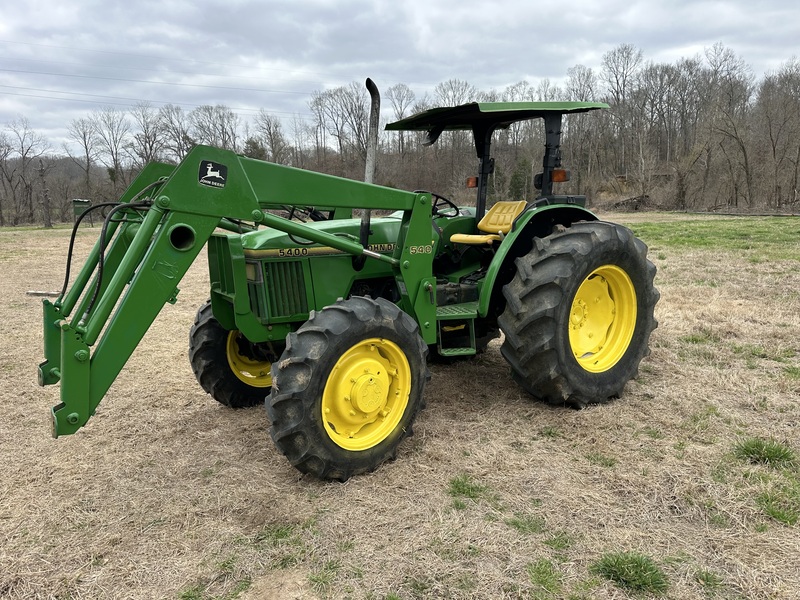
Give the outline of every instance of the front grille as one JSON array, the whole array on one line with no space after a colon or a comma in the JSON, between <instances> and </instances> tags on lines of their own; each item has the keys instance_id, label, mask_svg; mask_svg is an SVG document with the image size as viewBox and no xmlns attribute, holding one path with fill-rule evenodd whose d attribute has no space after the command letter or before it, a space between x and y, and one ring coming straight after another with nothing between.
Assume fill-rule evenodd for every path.
<instances>
[{"instance_id":1,"label":"front grille","mask_svg":"<svg viewBox=\"0 0 800 600\"><path fill-rule=\"evenodd\" d=\"M266 263L265 267L266 279L267 299L270 319L308 314L308 301L306 293L303 265L301 261L284 261Z\"/></svg>"}]
</instances>

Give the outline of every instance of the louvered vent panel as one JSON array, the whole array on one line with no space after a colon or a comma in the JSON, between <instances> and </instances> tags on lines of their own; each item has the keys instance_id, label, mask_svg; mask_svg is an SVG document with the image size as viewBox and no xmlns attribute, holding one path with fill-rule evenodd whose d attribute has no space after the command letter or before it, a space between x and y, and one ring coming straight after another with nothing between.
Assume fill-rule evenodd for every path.
<instances>
[{"instance_id":1,"label":"louvered vent panel","mask_svg":"<svg viewBox=\"0 0 800 600\"><path fill-rule=\"evenodd\" d=\"M288 317L309 312L302 265L301 261L281 261L266 264L268 304L272 318Z\"/></svg>"}]
</instances>

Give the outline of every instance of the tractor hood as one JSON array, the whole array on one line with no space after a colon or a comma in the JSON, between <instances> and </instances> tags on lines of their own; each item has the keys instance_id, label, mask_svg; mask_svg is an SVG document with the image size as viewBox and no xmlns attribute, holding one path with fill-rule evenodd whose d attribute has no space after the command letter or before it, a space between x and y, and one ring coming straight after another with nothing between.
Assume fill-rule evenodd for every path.
<instances>
[{"instance_id":1,"label":"tractor hood","mask_svg":"<svg viewBox=\"0 0 800 600\"><path fill-rule=\"evenodd\" d=\"M270 227L241 235L241 241L245 256L249 258L282 257L281 258L308 256L323 254L338 254L344 252L319 244L315 244L302 238ZM374 218L371 222L372 232L370 248L377 252L390 253L394 251L394 241L398 236L402 220L402 212L385 217ZM335 219L305 224L310 228L357 241L360 223L359 219ZM290 249L302 250L298 252L289 252Z\"/></svg>"}]
</instances>

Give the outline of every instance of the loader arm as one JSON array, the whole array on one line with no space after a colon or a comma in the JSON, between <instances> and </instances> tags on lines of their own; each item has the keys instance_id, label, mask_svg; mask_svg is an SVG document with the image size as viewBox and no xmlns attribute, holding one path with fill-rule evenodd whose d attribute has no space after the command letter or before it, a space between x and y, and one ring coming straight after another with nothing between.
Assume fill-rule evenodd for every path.
<instances>
[{"instance_id":1,"label":"loader arm","mask_svg":"<svg viewBox=\"0 0 800 600\"><path fill-rule=\"evenodd\" d=\"M176 302L180 281L217 227L235 229L245 221L279 230L355 255L391 263L402 294L401 306L421 322L435 322L435 303L426 291L434 281L431 276L431 255L427 261L409 255L418 247L430 244L431 194L412 193L250 159L216 148L198 145L177 167L156 163L146 168L121 198L122 205L107 220L96 244L74 282L53 302L44 299L44 361L38 366L39 385L60 384L60 403L52 409L53 437L74 433L87 422L166 302ZM403 211L403 221L394 256L383 255L366 249L356 240L324 232L270 213L270 209L289 206L312 206L321 204L334 210L358 208Z\"/></svg>"}]
</instances>

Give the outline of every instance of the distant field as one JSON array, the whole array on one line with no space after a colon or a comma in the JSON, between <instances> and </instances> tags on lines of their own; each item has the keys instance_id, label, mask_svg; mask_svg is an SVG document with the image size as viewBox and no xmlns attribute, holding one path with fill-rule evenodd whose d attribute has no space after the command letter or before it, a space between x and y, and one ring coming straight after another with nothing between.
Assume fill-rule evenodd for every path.
<instances>
[{"instance_id":1,"label":"distant field","mask_svg":"<svg viewBox=\"0 0 800 600\"><path fill-rule=\"evenodd\" d=\"M264 409L232 411L218 405L197 386L187 360L187 336L197 308L207 298L207 276L203 257L185 277L177 305L166 306L87 427L70 438L50 438L48 408L59 401L57 389L36 386L36 366L41 359L41 303L25 291L60 289L69 231L0 229L0 394L4 417L0 423L0 457L5 468L0 489L0 598L172 598L176 599L349 598L380 600L426 598L491 598L578 599L660 597L675 599L793 599L800 583L800 218L696 217L645 213L607 217L628 224L649 246L661 294L650 354L620 400L580 411L549 407L532 400L511 381L496 340L483 356L450 366L432 365L433 376L426 390L427 406L395 462L341 485L302 478L271 445ZM84 257L100 228L82 228L77 253Z\"/></svg>"}]
</instances>

